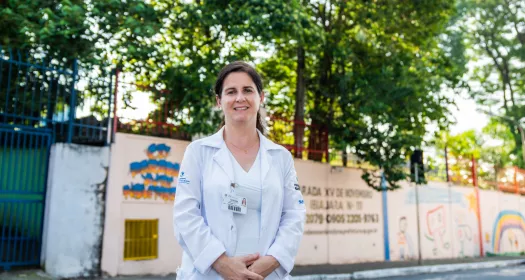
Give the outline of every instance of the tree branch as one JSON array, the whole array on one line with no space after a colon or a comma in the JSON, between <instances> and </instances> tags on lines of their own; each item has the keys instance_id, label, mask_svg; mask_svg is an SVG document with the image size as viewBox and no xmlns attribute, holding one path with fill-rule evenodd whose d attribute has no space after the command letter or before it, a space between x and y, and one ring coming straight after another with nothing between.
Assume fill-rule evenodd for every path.
<instances>
[{"instance_id":1,"label":"tree branch","mask_svg":"<svg viewBox=\"0 0 525 280\"><path fill-rule=\"evenodd\" d=\"M508 0L504 0L505 2L505 7L512 16L513 18L513 25L515 30L517 34L517 37L523 48L524 46L525 48L525 33L520 32L517 25L518 19L517 12L512 11L512 10L510 7L510 1Z\"/></svg>"}]
</instances>

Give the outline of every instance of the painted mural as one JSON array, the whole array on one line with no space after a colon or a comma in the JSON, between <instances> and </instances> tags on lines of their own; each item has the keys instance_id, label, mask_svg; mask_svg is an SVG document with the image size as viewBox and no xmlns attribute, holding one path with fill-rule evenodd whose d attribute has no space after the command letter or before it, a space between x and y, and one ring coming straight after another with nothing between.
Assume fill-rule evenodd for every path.
<instances>
[{"instance_id":1,"label":"painted mural","mask_svg":"<svg viewBox=\"0 0 525 280\"><path fill-rule=\"evenodd\" d=\"M454 204L451 206L453 235L453 242L452 246L453 252L453 257L457 258L470 257L477 257L481 255L480 244L480 234L478 222L479 222L478 204L478 200L475 189L468 187L453 187L457 192L461 193L462 199L464 203L458 204Z\"/></svg>"},{"instance_id":2,"label":"painted mural","mask_svg":"<svg viewBox=\"0 0 525 280\"><path fill-rule=\"evenodd\" d=\"M461 257L474 257L479 255L479 235L477 231L477 201L474 190L470 188L453 187L443 186L423 186L419 188L419 201L421 233L421 245L422 257L427 259L438 258ZM417 232L413 233L414 238L402 238L411 235L406 233L406 222L400 220L398 228L399 236L396 246L399 260L414 258L414 256L410 249L411 246L416 249L414 254L417 254L417 246L409 245L409 241L404 241L409 239L417 241ZM405 190L404 205L405 211L401 214L408 215L412 210L416 203L415 189L413 187Z\"/></svg>"},{"instance_id":3,"label":"painted mural","mask_svg":"<svg viewBox=\"0 0 525 280\"><path fill-rule=\"evenodd\" d=\"M179 163L167 161L167 158L170 153L171 147L165 144L149 144L145 152L147 159L129 163L129 172L131 175L132 182L123 186L123 195L125 199L148 200L154 200L173 201L175 197L176 185L174 178L178 177L180 167Z\"/></svg>"},{"instance_id":4,"label":"painted mural","mask_svg":"<svg viewBox=\"0 0 525 280\"><path fill-rule=\"evenodd\" d=\"M450 240L448 235L447 216L444 205L440 205L436 207L431 209L426 212L426 221L425 219L426 227L426 231L424 231L424 235L426 239L432 242L433 246L432 251L434 256L442 255L442 251L448 251L450 248Z\"/></svg>"},{"instance_id":5,"label":"painted mural","mask_svg":"<svg viewBox=\"0 0 525 280\"><path fill-rule=\"evenodd\" d=\"M397 244L399 252L399 260L408 260L413 259L417 256L415 255L414 240L411 235L408 231L408 224L406 216L402 216L399 220L399 230L397 234Z\"/></svg>"},{"instance_id":6,"label":"painted mural","mask_svg":"<svg viewBox=\"0 0 525 280\"><path fill-rule=\"evenodd\" d=\"M514 194L508 194L491 191L480 191L481 201L481 210L484 250L487 255L495 254L500 255L515 255L525 252L525 221L523 203L525 199Z\"/></svg>"},{"instance_id":7,"label":"painted mural","mask_svg":"<svg viewBox=\"0 0 525 280\"><path fill-rule=\"evenodd\" d=\"M525 220L522 214L517 211L506 210L499 213L493 225L492 240L492 247L495 253L516 253L525 251Z\"/></svg>"}]
</instances>

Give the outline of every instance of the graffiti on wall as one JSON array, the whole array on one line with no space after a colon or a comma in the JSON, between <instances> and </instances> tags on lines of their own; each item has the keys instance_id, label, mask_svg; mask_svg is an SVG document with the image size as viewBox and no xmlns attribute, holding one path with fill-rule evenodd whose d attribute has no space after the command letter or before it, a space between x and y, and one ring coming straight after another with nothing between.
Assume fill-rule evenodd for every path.
<instances>
[{"instance_id":1,"label":"graffiti on wall","mask_svg":"<svg viewBox=\"0 0 525 280\"><path fill-rule=\"evenodd\" d=\"M446 215L444 206L441 205L426 212L426 217L427 231L424 236L429 240L433 242L433 247L432 251L435 256L440 255L441 250L442 251L450 249L450 244L445 238L445 234L447 231Z\"/></svg>"},{"instance_id":2,"label":"graffiti on wall","mask_svg":"<svg viewBox=\"0 0 525 280\"><path fill-rule=\"evenodd\" d=\"M176 186L174 184L174 180L179 174L180 164L166 160L170 152L171 147L165 144L150 144L145 152L147 159L140 161L130 163L129 167L129 171L131 175L132 181L139 181L137 182L131 182L123 187L123 196L127 199L159 199L165 201L173 201L175 197Z\"/></svg>"},{"instance_id":3,"label":"graffiti on wall","mask_svg":"<svg viewBox=\"0 0 525 280\"><path fill-rule=\"evenodd\" d=\"M455 229L457 243L459 244L459 248L458 257L464 257L470 254L465 253L466 247L476 241L473 237L473 232L471 226L467 224L467 220L465 216L465 213L461 211L457 211L454 215Z\"/></svg>"},{"instance_id":4,"label":"graffiti on wall","mask_svg":"<svg viewBox=\"0 0 525 280\"><path fill-rule=\"evenodd\" d=\"M429 248L425 251L427 256L442 257L448 257L453 256L457 257L474 256L479 253L479 235L476 227L478 214L477 197L474 191L465 191L465 189L459 189L444 187L427 186L420 189L419 196L419 201L422 216L421 233L424 248ZM406 193L405 200L405 205L416 205L416 200L415 189L411 189Z\"/></svg>"},{"instance_id":5,"label":"graffiti on wall","mask_svg":"<svg viewBox=\"0 0 525 280\"><path fill-rule=\"evenodd\" d=\"M495 254L496 253L521 252L525 250L525 220L523 216L520 212L506 210L499 213L494 223L492 238L492 246Z\"/></svg>"},{"instance_id":6,"label":"graffiti on wall","mask_svg":"<svg viewBox=\"0 0 525 280\"><path fill-rule=\"evenodd\" d=\"M408 225L406 217L402 216L399 220L399 231L397 234L397 242L399 250L399 254L400 260L407 260L415 258L415 254L412 239L407 230Z\"/></svg>"}]
</instances>

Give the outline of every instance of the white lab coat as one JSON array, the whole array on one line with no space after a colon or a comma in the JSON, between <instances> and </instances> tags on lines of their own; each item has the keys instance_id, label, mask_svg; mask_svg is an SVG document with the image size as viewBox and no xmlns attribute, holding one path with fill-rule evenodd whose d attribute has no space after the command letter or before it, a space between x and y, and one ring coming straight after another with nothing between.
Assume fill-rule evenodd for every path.
<instances>
[{"instance_id":1,"label":"white lab coat","mask_svg":"<svg viewBox=\"0 0 525 280\"><path fill-rule=\"evenodd\" d=\"M234 256L237 237L235 224L232 212L221 209L222 199L221 195L230 190L230 184L234 179L232 162L228 149L223 139L223 129L211 136L192 142L186 149L179 174L174 207L174 227L175 235L183 250L182 264L177 274L177 279L223 279L211 266L221 254ZM304 229L305 213L306 212L303 198L299 188L293 159L289 151L269 140L259 132L261 143L261 159L262 197L260 231L260 251L263 255L270 255L276 258L281 266L265 279L289 279L289 273L293 268L295 258Z\"/></svg>"}]
</instances>

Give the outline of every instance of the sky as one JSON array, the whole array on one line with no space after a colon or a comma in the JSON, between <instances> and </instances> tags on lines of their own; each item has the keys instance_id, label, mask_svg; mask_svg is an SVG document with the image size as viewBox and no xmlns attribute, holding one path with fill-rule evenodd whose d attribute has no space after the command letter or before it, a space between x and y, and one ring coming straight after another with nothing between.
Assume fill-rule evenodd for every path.
<instances>
[{"instance_id":1,"label":"sky","mask_svg":"<svg viewBox=\"0 0 525 280\"><path fill-rule=\"evenodd\" d=\"M457 95L453 96L457 106L450 106L451 116L456 120L456 124L450 126L450 133L453 135L472 129L479 131L485 126L486 126L489 120L487 116L476 111L477 106L474 100ZM140 94L136 92L130 105L136 108L135 110L131 109L124 109L122 102L120 104L122 108L119 109L119 115L131 117L135 119L140 119L146 117L150 111L154 109L153 105L149 102L149 93L144 93Z\"/></svg>"},{"instance_id":2,"label":"sky","mask_svg":"<svg viewBox=\"0 0 525 280\"><path fill-rule=\"evenodd\" d=\"M474 129L480 132L482 128L488 124L489 120L487 116L483 114L476 111L477 106L474 100L465 98L460 96L456 96L455 100L457 107L451 107L452 116L456 119L457 123L449 128L452 135L460 133L467 130Z\"/></svg>"}]
</instances>

